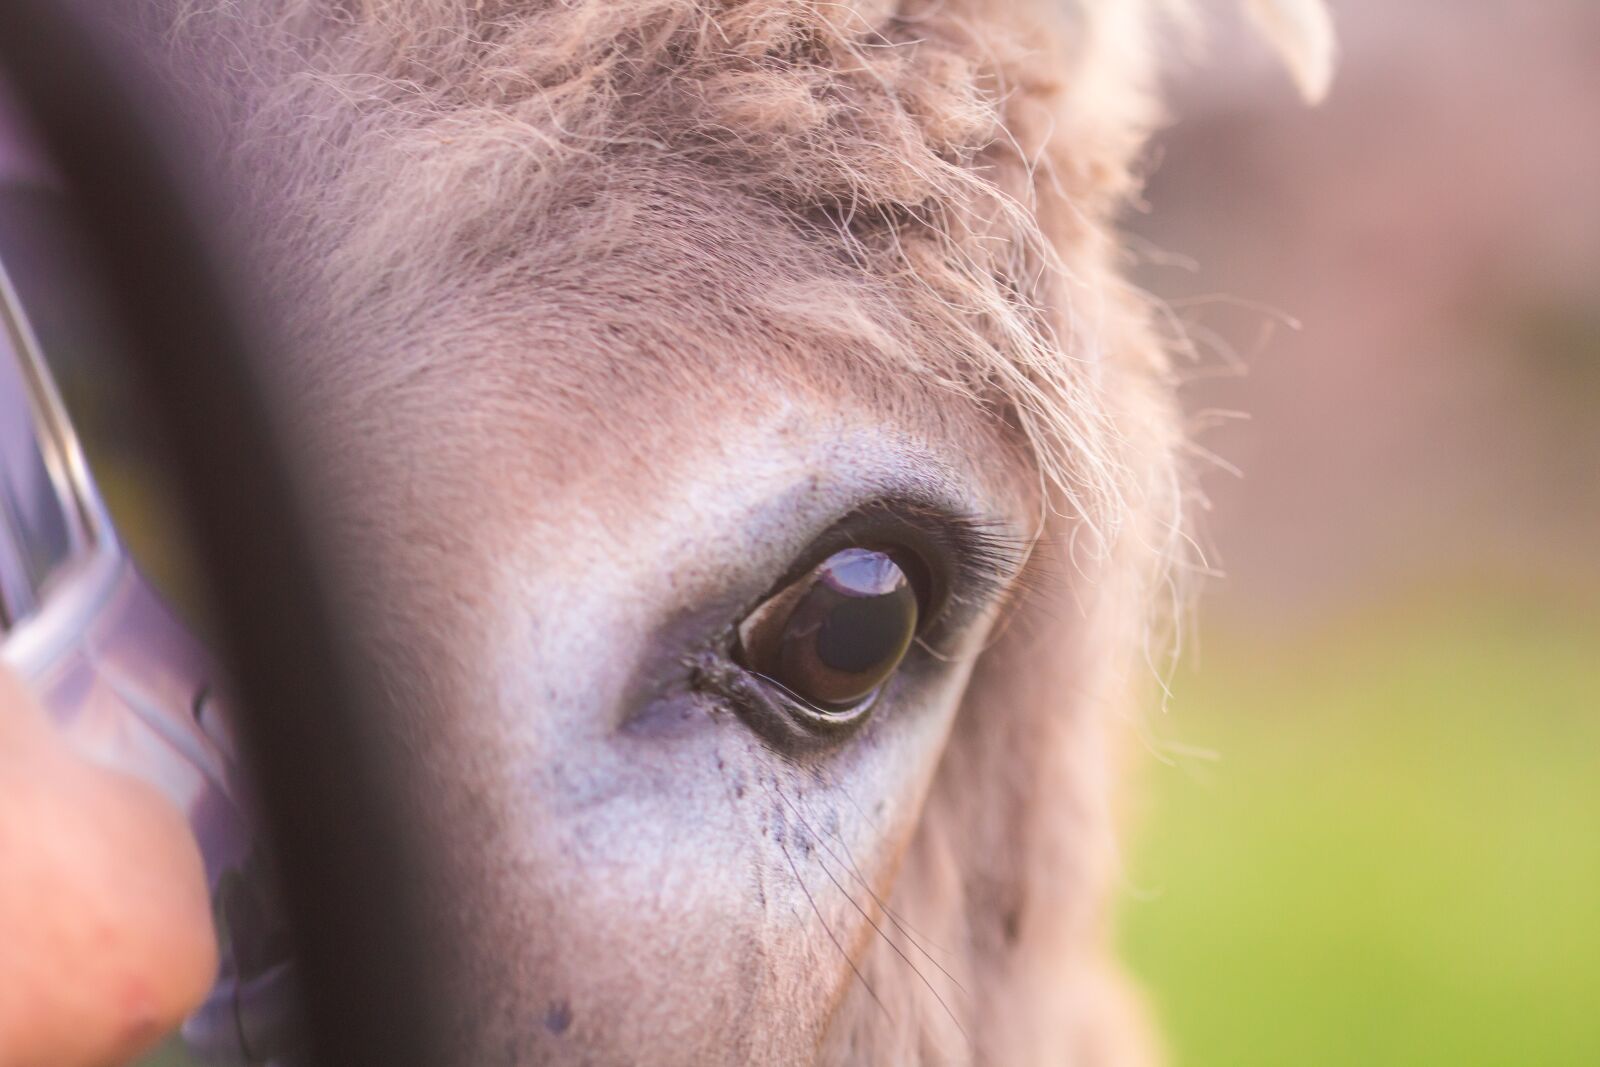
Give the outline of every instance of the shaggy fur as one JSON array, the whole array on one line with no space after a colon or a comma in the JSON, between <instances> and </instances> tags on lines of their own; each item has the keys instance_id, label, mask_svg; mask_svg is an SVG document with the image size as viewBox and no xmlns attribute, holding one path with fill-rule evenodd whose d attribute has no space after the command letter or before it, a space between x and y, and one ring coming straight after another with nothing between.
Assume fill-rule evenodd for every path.
<instances>
[{"instance_id":1,"label":"shaggy fur","mask_svg":"<svg viewBox=\"0 0 1600 1067\"><path fill-rule=\"evenodd\" d=\"M758 324L759 355L800 379L917 380L1000 436L1018 471L1037 482L1038 532L1030 594L978 664L889 901L899 921L858 947L862 978L833 1009L817 1058L840 1062L1128 1063L1139 1059L1142 1029L1127 1013L1104 942L1103 904L1113 865L1111 802L1120 709L1150 657L1151 612L1185 543L1179 429L1167 356L1148 300L1124 283L1113 221L1135 189L1135 159L1154 121L1151 2L1101 0L214 0L182 6L153 0L150 15L207 91L194 95L230 149L226 167L248 176L263 261L310 354L300 387L397 411L440 349L397 343L383 362L342 363L326 353L370 349L372 337L473 337L541 301L556 330L663 336L671 327L618 302L585 306L579 280L584 264L627 261L638 286L661 269L706 279L699 314ZM1326 24L1314 3L1256 3L1313 91L1325 80ZM624 372L670 393L694 353L661 341L662 367L621 370L556 360L545 383L553 403L578 403L589 375ZM912 929L935 946L965 992L941 1006L905 964ZM335 446L362 429L332 420L319 431Z\"/></svg>"},{"instance_id":2,"label":"shaggy fur","mask_svg":"<svg viewBox=\"0 0 1600 1067\"><path fill-rule=\"evenodd\" d=\"M562 257L580 257L632 238L651 195L778 211L847 285L807 303L775 291L782 317L821 318L796 325L867 341L860 350L899 372L929 377L1017 422L1045 476L1107 541L1146 488L1130 484L1149 463L1121 453L1111 429L1116 384L1102 380L1128 351L1150 352L1133 371L1143 378L1161 358L1146 338L1117 336L1139 299L1114 281L1111 217L1132 187L1130 165L1152 121L1144 4L1103 4L1062 12L1053 0L933 4L623 0L541 4L447 0L337 4L303 0L238 0L187 15L198 65L226 62L225 140L281 184L257 183L281 246L273 274L294 279L333 313L367 319L408 314L410 296L423 288L468 286L478 299L523 290ZM221 16L210 28L233 39L227 51L195 23Z\"/></svg>"}]
</instances>

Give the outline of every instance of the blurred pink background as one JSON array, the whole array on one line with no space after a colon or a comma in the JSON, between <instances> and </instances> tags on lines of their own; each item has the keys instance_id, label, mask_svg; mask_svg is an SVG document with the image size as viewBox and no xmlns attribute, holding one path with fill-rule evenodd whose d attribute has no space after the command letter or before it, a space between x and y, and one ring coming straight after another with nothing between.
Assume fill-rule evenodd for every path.
<instances>
[{"instance_id":1,"label":"blurred pink background","mask_svg":"<svg viewBox=\"0 0 1600 1067\"><path fill-rule=\"evenodd\" d=\"M1249 420L1226 422L1199 439L1243 476L1206 471L1202 480L1216 508L1201 524L1228 581L1213 584L1206 599L1210 615L1270 617L1278 624L1333 608L1384 584L1439 581L1600 588L1600 100L1600 4L1587 1L1340 0L1332 6L1342 54L1331 97L1309 111L1228 3L1212 3L1206 22L1220 27L1210 52L1173 80L1175 125L1160 137L1146 215L1131 222L1144 241L1140 280L1172 303L1204 355L1186 402L1191 412L1239 411ZM1243 361L1247 374L1222 374L1223 353Z\"/></svg>"}]
</instances>

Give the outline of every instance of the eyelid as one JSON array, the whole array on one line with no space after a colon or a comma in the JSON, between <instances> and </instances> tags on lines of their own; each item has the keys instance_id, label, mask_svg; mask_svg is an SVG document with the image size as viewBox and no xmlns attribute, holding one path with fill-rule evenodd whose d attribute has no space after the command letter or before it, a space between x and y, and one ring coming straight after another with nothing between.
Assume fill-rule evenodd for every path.
<instances>
[{"instance_id":1,"label":"eyelid","mask_svg":"<svg viewBox=\"0 0 1600 1067\"><path fill-rule=\"evenodd\" d=\"M795 757L831 750L853 735L871 715L877 700L876 693L844 713L823 711L771 680L714 654L704 654L691 661L694 684L731 702L746 721L784 755Z\"/></svg>"},{"instance_id":2,"label":"eyelid","mask_svg":"<svg viewBox=\"0 0 1600 1067\"><path fill-rule=\"evenodd\" d=\"M1031 542L1017 534L1010 522L973 512L953 511L938 502L883 497L856 508L820 534L758 601L761 605L796 582L838 550L850 547L900 547L918 554L930 571L929 605L919 628L923 634L948 621L952 608L983 605L1003 592L1021 571L1031 551Z\"/></svg>"},{"instance_id":3,"label":"eyelid","mask_svg":"<svg viewBox=\"0 0 1600 1067\"><path fill-rule=\"evenodd\" d=\"M963 585L970 596L985 600L991 599L1004 591L1023 570L1032 552L1033 541L1016 533L1011 524L1002 520L970 514L942 517L956 541L957 555Z\"/></svg>"}]
</instances>

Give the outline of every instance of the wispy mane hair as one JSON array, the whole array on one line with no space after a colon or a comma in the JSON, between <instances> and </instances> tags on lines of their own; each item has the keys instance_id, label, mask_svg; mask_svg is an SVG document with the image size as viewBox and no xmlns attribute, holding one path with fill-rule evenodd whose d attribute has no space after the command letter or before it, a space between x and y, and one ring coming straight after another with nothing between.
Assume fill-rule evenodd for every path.
<instances>
[{"instance_id":1,"label":"wispy mane hair","mask_svg":"<svg viewBox=\"0 0 1600 1067\"><path fill-rule=\"evenodd\" d=\"M1133 162L1156 114L1148 88L1147 4L1046 0L180 0L182 14L169 34L226 89L213 95L222 142L260 178L254 186L292 269L272 271L352 319L392 314L419 287L524 290L552 256L572 253L572 239L550 240L557 228L581 228L591 244L625 234L650 196L683 190L695 201L755 202L805 236L857 290L842 304L771 293L785 318L812 315L828 334L859 333L861 358L943 383L1014 423L1058 506L1080 521L1074 546L1096 558L1109 552L1131 514L1158 515L1160 529L1135 532L1163 559L1180 527L1163 437L1140 438L1166 420L1143 406L1163 394L1164 357L1148 331L1145 301L1120 281L1112 221L1134 185ZM1124 392L1129 374L1151 387L1131 405Z\"/></svg>"}]
</instances>

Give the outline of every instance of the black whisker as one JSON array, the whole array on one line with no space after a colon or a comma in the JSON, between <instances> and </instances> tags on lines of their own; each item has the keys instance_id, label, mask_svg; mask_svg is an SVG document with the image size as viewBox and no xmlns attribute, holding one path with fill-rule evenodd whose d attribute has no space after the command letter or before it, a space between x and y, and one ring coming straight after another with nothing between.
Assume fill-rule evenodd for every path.
<instances>
[{"instance_id":1,"label":"black whisker","mask_svg":"<svg viewBox=\"0 0 1600 1067\"><path fill-rule=\"evenodd\" d=\"M945 970L921 943L925 942L940 952L954 956L956 952L939 944L914 927L874 893L874 898L895 923L899 927L903 929L923 953L943 971ZM827 787L838 791L864 819L870 822L874 821L841 783L833 779ZM833 835L839 839L853 868L855 865L847 844L836 830ZM856 875L863 883L872 892L864 877L857 867ZM951 980L964 994L968 992L951 976Z\"/></svg>"},{"instance_id":2,"label":"black whisker","mask_svg":"<svg viewBox=\"0 0 1600 1067\"><path fill-rule=\"evenodd\" d=\"M824 843L810 824L805 823L806 827L814 836L818 836L819 844L842 868L848 865L850 874L881 909L893 925L902 932L915 947L964 995L970 995L963 985L928 950L923 944L925 940L939 951L954 955L950 950L933 943L901 917L887 902L877 894L854 860L848 843L837 829L829 831L839 842L845 854L844 862ZM860 807L841 786L835 783L831 787L838 788L860 812ZM804 819L797 810L797 817Z\"/></svg>"},{"instance_id":3,"label":"black whisker","mask_svg":"<svg viewBox=\"0 0 1600 1067\"><path fill-rule=\"evenodd\" d=\"M863 917L883 941L900 956L928 989L962 1035L964 1041L971 1047L971 1040L959 1019L940 993L915 963L883 930L830 870L827 865L819 860L818 864L839 891ZM832 855L820 837L806 820L795 803L779 788L774 791L787 803L803 827L817 839L819 846ZM858 876L858 881L862 882L868 893L882 906L882 902L867 883ZM942 966L938 968L949 977ZM839 862L835 855L834 860ZM937 961L932 961L938 966Z\"/></svg>"},{"instance_id":4,"label":"black whisker","mask_svg":"<svg viewBox=\"0 0 1600 1067\"><path fill-rule=\"evenodd\" d=\"M851 855L848 844L837 830L832 835L837 838L845 852L847 862L854 873L854 877L859 881L895 927L901 931L908 939L963 995L971 996L964 986L924 946L924 940L940 951L954 955L950 950L934 943L900 916L886 901L879 897L867 882Z\"/></svg>"},{"instance_id":5,"label":"black whisker","mask_svg":"<svg viewBox=\"0 0 1600 1067\"><path fill-rule=\"evenodd\" d=\"M850 967L852 971L887 1018L893 1021L893 1017L878 995L827 923L799 872L786 846L779 840L778 845L814 913L838 951Z\"/></svg>"}]
</instances>

